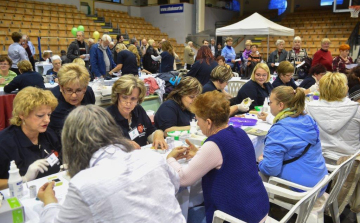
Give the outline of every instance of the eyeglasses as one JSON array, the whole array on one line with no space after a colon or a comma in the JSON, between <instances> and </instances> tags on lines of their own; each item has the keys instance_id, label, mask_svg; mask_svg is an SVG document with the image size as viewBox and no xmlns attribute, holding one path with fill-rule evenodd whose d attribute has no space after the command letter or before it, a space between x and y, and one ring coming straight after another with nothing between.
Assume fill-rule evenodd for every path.
<instances>
[{"instance_id":1,"label":"eyeglasses","mask_svg":"<svg viewBox=\"0 0 360 223\"><path fill-rule=\"evenodd\" d=\"M266 78L267 76L267 74L262 74L256 73L256 75L255 73L256 77L261 77Z\"/></svg>"},{"instance_id":2,"label":"eyeglasses","mask_svg":"<svg viewBox=\"0 0 360 223\"><path fill-rule=\"evenodd\" d=\"M6 66L10 64L7 63L0 63L1 66Z\"/></svg>"},{"instance_id":3,"label":"eyeglasses","mask_svg":"<svg viewBox=\"0 0 360 223\"><path fill-rule=\"evenodd\" d=\"M290 77L293 77L294 74L290 74L289 76L288 74L284 76Z\"/></svg>"},{"instance_id":4,"label":"eyeglasses","mask_svg":"<svg viewBox=\"0 0 360 223\"><path fill-rule=\"evenodd\" d=\"M126 96L127 95L121 95L119 98L121 102L121 103L126 104L136 104L138 102L138 98Z\"/></svg>"},{"instance_id":5,"label":"eyeglasses","mask_svg":"<svg viewBox=\"0 0 360 223\"><path fill-rule=\"evenodd\" d=\"M83 89L78 89L74 91L71 89L64 89L64 93L68 95L73 95L74 93L78 96L84 94L85 92L85 90Z\"/></svg>"}]
</instances>

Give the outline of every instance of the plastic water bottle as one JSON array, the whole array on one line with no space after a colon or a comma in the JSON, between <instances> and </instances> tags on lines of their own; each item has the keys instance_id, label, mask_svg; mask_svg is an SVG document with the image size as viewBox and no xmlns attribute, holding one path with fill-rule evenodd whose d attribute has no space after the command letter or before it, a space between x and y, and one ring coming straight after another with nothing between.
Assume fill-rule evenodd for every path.
<instances>
[{"instance_id":1,"label":"plastic water bottle","mask_svg":"<svg viewBox=\"0 0 360 223\"><path fill-rule=\"evenodd\" d=\"M197 130L197 124L194 118L190 123L190 134L196 134Z\"/></svg>"},{"instance_id":2,"label":"plastic water bottle","mask_svg":"<svg viewBox=\"0 0 360 223\"><path fill-rule=\"evenodd\" d=\"M19 173L19 170L16 165L14 160L12 160L10 166L9 175L8 184L10 193L10 197L14 197L21 198L23 197L23 181Z\"/></svg>"},{"instance_id":3,"label":"plastic water bottle","mask_svg":"<svg viewBox=\"0 0 360 223\"><path fill-rule=\"evenodd\" d=\"M141 68L139 66L138 71L138 76L141 77Z\"/></svg>"},{"instance_id":4,"label":"plastic water bottle","mask_svg":"<svg viewBox=\"0 0 360 223\"><path fill-rule=\"evenodd\" d=\"M53 74L51 72L50 76L51 75L49 79L49 83L52 85L55 83Z\"/></svg>"}]
</instances>

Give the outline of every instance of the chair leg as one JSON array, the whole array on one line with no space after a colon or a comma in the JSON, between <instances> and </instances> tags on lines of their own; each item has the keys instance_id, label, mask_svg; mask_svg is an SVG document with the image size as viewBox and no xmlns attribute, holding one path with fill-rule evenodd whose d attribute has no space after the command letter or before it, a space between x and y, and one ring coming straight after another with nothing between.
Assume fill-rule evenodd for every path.
<instances>
[{"instance_id":1,"label":"chair leg","mask_svg":"<svg viewBox=\"0 0 360 223\"><path fill-rule=\"evenodd\" d=\"M338 205L336 201L333 202L333 203L328 206L332 219L334 223L340 223L340 218L339 214Z\"/></svg>"}]
</instances>

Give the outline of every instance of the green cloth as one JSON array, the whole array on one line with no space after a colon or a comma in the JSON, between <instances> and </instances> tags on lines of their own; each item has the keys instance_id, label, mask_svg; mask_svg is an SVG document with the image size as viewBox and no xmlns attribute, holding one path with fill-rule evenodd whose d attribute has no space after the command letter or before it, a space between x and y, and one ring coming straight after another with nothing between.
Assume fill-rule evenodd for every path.
<instances>
[{"instance_id":1,"label":"green cloth","mask_svg":"<svg viewBox=\"0 0 360 223\"><path fill-rule=\"evenodd\" d=\"M287 108L277 114L274 119L273 123L276 123L282 119L286 118L287 117L295 114L297 112L295 111L290 111L290 108Z\"/></svg>"},{"instance_id":2,"label":"green cloth","mask_svg":"<svg viewBox=\"0 0 360 223\"><path fill-rule=\"evenodd\" d=\"M0 83L0 87L3 87L14 79L17 75L16 73L10 70L9 71L8 76L2 76L0 73L0 79L3 78L5 79L5 82L1 84Z\"/></svg>"}]
</instances>

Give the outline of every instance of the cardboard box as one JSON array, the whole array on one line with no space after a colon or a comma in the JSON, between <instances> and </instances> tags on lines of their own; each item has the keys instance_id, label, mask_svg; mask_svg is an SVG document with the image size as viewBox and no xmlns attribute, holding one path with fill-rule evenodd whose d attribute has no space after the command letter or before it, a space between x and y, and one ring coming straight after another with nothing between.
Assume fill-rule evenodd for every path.
<instances>
[{"instance_id":1,"label":"cardboard box","mask_svg":"<svg viewBox=\"0 0 360 223\"><path fill-rule=\"evenodd\" d=\"M2 204L0 208L0 223L21 223L25 222L25 216L24 207L16 197L12 197L14 198L9 198L2 201Z\"/></svg>"}]
</instances>

